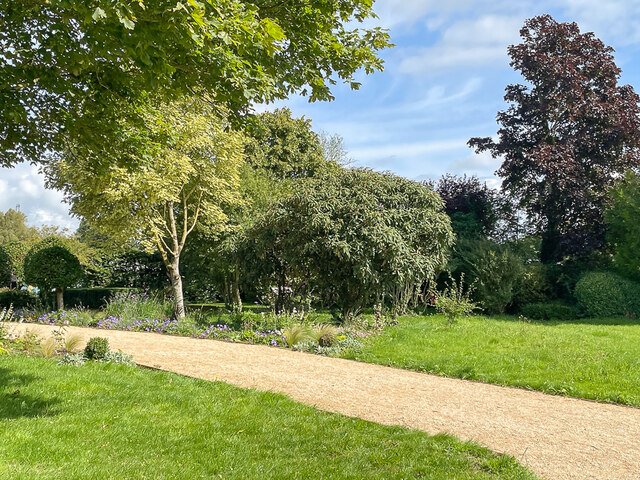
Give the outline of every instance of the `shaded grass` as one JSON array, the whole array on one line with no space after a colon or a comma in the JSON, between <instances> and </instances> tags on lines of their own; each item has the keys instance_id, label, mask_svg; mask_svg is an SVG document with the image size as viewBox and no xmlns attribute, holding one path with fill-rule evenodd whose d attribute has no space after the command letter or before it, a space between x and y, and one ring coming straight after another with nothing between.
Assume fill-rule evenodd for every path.
<instances>
[{"instance_id":1,"label":"shaded grass","mask_svg":"<svg viewBox=\"0 0 640 480\"><path fill-rule=\"evenodd\" d=\"M220 382L208 382L162 372L111 364L89 363L82 367L60 366L53 360L17 356L0 358L0 478L23 479L196 479L203 478L248 479L282 478L389 479L423 478L436 479L531 479L535 478L509 457L493 455L485 449L442 435L434 436L398 427L389 427L316 410L279 395L236 388Z\"/></svg>"},{"instance_id":2,"label":"shaded grass","mask_svg":"<svg viewBox=\"0 0 640 480\"><path fill-rule=\"evenodd\" d=\"M601 401L640 406L640 322L624 319L584 319L560 322L526 322L513 317L467 317L448 327L443 316L402 318L399 325L387 328L382 335L367 340L361 353L347 352L346 357L369 362L460 378L538 390L545 392Z\"/></svg>"}]
</instances>

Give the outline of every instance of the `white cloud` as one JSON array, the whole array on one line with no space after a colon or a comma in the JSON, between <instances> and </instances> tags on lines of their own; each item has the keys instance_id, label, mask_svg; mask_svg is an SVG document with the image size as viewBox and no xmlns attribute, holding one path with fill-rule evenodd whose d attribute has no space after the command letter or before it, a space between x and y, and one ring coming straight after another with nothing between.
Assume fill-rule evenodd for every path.
<instances>
[{"instance_id":1,"label":"white cloud","mask_svg":"<svg viewBox=\"0 0 640 480\"><path fill-rule=\"evenodd\" d=\"M473 0L450 0L446 1L430 0L377 0L374 5L374 9L380 18L380 23L387 28L402 25L410 25L419 21L426 15L432 15L466 10L473 5Z\"/></svg>"},{"instance_id":2,"label":"white cloud","mask_svg":"<svg viewBox=\"0 0 640 480\"><path fill-rule=\"evenodd\" d=\"M56 225L74 230L78 225L78 220L71 217L68 212L68 205L64 204L62 193L54 190L45 189L44 176L39 173L36 167L26 164L20 164L11 169L5 168L0 169L0 210L5 211L11 208L18 208L27 215L27 220L30 225L38 226L45 225Z\"/></svg>"},{"instance_id":3,"label":"white cloud","mask_svg":"<svg viewBox=\"0 0 640 480\"><path fill-rule=\"evenodd\" d=\"M502 159L498 158L493 158L489 152L483 152L481 153L471 153L466 157L459 160L455 160L450 164L449 169L452 173L461 174L461 173L474 174L480 176L488 176L492 175L494 171L498 169L502 163Z\"/></svg>"},{"instance_id":4,"label":"white cloud","mask_svg":"<svg viewBox=\"0 0 640 480\"><path fill-rule=\"evenodd\" d=\"M349 151L350 156L358 163L370 161L378 159L398 158L405 158L414 157L426 154L448 151L464 147L466 140L458 139L452 140L445 140L418 142L394 144L374 145L367 147L354 148Z\"/></svg>"},{"instance_id":5,"label":"white cloud","mask_svg":"<svg viewBox=\"0 0 640 480\"><path fill-rule=\"evenodd\" d=\"M620 0L565 0L567 14L570 19L576 21L580 26L582 32L592 31L598 36L621 45L640 43L640 29L638 29L638 20L640 16L640 3L636 1Z\"/></svg>"},{"instance_id":6,"label":"white cloud","mask_svg":"<svg viewBox=\"0 0 640 480\"><path fill-rule=\"evenodd\" d=\"M436 44L410 54L400 62L399 68L402 73L419 74L438 73L444 70L484 66L493 66L507 63L507 46L518 41L518 33L523 21L519 16L485 15L474 19L455 22L444 30L440 39Z\"/></svg>"}]
</instances>

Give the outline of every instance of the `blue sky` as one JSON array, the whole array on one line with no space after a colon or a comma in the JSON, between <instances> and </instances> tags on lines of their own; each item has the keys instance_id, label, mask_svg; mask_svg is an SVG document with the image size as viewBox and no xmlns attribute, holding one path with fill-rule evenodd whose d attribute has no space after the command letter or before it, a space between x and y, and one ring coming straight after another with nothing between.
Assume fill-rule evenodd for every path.
<instances>
[{"instance_id":1,"label":"blue sky","mask_svg":"<svg viewBox=\"0 0 640 480\"><path fill-rule=\"evenodd\" d=\"M557 21L577 21L583 31L592 31L607 44L615 48L617 65L623 69L622 83L628 83L640 90L640 62L634 61L640 55L640 2L636 0L387 0L377 0L376 9L381 19L373 23L389 28L396 47L382 53L387 65L384 72L362 77L363 87L357 92L344 87L336 88L334 102L309 104L304 98L295 97L284 103L298 116L312 118L314 129L341 135L355 165L391 171L412 179L436 179L445 172L474 174L494 185L498 183L493 174L500 162L487 155L475 155L465 144L472 136L490 136L496 133L495 115L506 106L502 99L505 85L522 81L508 66L507 46L519 41L518 32L526 18L549 12ZM0 169L0 211L20 206L33 225L54 224L74 228L78 221L70 218L58 192L45 190L44 182L34 166L21 165L13 169Z\"/></svg>"}]
</instances>

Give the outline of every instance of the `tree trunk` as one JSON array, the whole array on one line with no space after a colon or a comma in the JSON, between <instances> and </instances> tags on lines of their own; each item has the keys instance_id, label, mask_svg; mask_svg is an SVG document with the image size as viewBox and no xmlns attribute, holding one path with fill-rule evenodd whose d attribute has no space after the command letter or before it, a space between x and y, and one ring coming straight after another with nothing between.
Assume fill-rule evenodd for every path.
<instances>
[{"instance_id":1,"label":"tree trunk","mask_svg":"<svg viewBox=\"0 0 640 480\"><path fill-rule=\"evenodd\" d=\"M240 294L239 285L240 274L239 273L239 266L236 266L236 269L234 273L233 290L235 304L238 312L242 312L243 305Z\"/></svg>"},{"instance_id":2,"label":"tree trunk","mask_svg":"<svg viewBox=\"0 0 640 480\"><path fill-rule=\"evenodd\" d=\"M64 290L61 288L56 288L56 292L57 308L60 311L64 310Z\"/></svg>"},{"instance_id":3,"label":"tree trunk","mask_svg":"<svg viewBox=\"0 0 640 480\"><path fill-rule=\"evenodd\" d=\"M167 271L171 284L171 288L174 299L174 313L175 319L180 320L185 318L185 309L184 302L182 281L179 270L179 260L177 257L167 269Z\"/></svg>"}]
</instances>

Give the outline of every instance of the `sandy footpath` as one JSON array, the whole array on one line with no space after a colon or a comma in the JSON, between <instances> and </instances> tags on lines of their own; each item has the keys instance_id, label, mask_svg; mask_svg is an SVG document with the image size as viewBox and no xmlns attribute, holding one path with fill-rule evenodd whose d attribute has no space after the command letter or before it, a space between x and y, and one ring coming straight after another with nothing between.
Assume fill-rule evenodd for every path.
<instances>
[{"instance_id":1,"label":"sandy footpath","mask_svg":"<svg viewBox=\"0 0 640 480\"><path fill-rule=\"evenodd\" d=\"M136 363L208 380L221 380L238 386L283 393L298 401L326 410L389 425L400 425L433 433L446 432L464 440L473 440L497 452L510 454L541 476L551 479L640 479L640 409L548 395L541 393L435 376L381 366L296 352L277 348L153 334L70 327L68 333L81 335L85 341L92 336L108 337L112 348L133 354ZM21 324L10 328L23 330L29 327L47 336L53 327Z\"/></svg>"}]
</instances>

